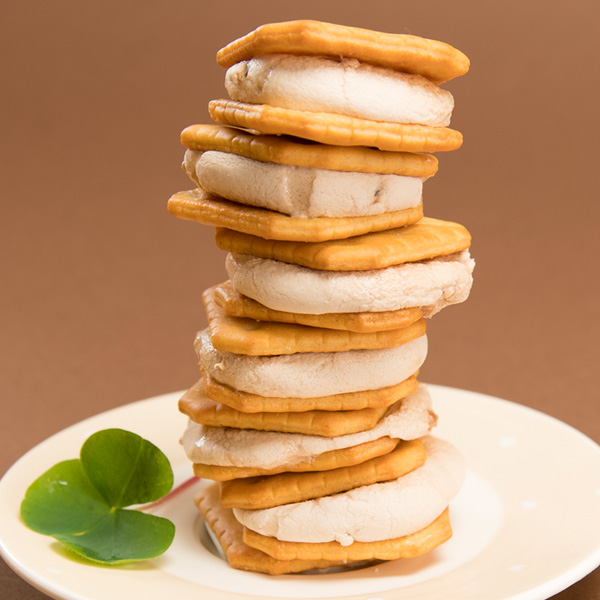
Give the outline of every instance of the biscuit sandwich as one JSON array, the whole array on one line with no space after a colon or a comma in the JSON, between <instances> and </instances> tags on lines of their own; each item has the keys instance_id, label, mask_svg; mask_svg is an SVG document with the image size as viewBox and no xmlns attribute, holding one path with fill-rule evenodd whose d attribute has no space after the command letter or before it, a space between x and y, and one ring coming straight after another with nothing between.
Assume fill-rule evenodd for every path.
<instances>
[{"instance_id":1,"label":"biscuit sandwich","mask_svg":"<svg viewBox=\"0 0 600 600\"><path fill-rule=\"evenodd\" d=\"M423 185L438 170L438 160L432 153L457 149L462 143L461 133L449 127L454 98L439 85L468 71L468 58L447 44L407 35L386 34L314 21L267 24L219 50L216 61L225 68L228 99L211 101L208 108L214 123L188 126L180 137L186 149L182 166L196 187L172 195L167 208L173 215L216 228L216 245L223 250L229 279L203 292L208 325L193 341L202 377L180 398L179 409L190 418L181 442L197 476L215 482L202 487L195 501L214 540L232 567L277 575L419 556L443 544L452 534L448 507L464 479L465 465L460 453L448 442L431 435L438 419L427 387L417 379L427 354L426 320L447 306L467 300L472 283L471 235L461 224L424 217Z\"/></svg>"}]
</instances>

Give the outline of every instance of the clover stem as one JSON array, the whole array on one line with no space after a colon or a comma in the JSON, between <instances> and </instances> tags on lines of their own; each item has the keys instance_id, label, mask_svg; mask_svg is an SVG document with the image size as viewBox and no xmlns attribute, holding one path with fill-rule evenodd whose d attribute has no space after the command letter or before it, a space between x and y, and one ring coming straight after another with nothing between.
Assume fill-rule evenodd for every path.
<instances>
[{"instance_id":1,"label":"clover stem","mask_svg":"<svg viewBox=\"0 0 600 600\"><path fill-rule=\"evenodd\" d=\"M199 477L193 476L180 484L176 487L172 489L169 493L155 501L142 506L142 507L138 509L144 512L150 511L161 505L167 501L178 495L196 483L201 479Z\"/></svg>"}]
</instances>

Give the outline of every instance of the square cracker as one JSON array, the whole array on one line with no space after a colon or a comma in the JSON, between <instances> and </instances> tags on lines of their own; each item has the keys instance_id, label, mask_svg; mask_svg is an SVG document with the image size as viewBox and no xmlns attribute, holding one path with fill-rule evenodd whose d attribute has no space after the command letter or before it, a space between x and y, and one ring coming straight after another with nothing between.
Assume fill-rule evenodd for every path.
<instances>
[{"instance_id":1,"label":"square cracker","mask_svg":"<svg viewBox=\"0 0 600 600\"><path fill-rule=\"evenodd\" d=\"M300 560L282 561L275 559L260 551L250 547L243 542L243 527L235 518L232 510L222 507L219 501L219 491L217 483L202 488L196 495L194 501L197 507L203 516L206 524L213 533L217 540L230 565L237 569L276 575L301 572L313 569L322 569L343 564L343 561L308 561Z\"/></svg>"},{"instance_id":2,"label":"square cracker","mask_svg":"<svg viewBox=\"0 0 600 600\"><path fill-rule=\"evenodd\" d=\"M267 259L271 259L320 270L345 271L352 271L378 269L409 262L421 261L462 251L470 247L471 236L465 227L457 223L424 217L419 222L410 225L385 231L370 233L342 240L317 242L309 242L270 240L229 229L218 228L216 232L216 243L220 249L234 253L251 255Z\"/></svg>"},{"instance_id":3,"label":"square cracker","mask_svg":"<svg viewBox=\"0 0 600 600\"><path fill-rule=\"evenodd\" d=\"M230 279L213 287L214 301L225 310L228 315L263 321L271 321L296 324L329 329L338 329L363 333L381 331L401 328L407 326L423 317L423 312L420 308L414 307L391 311L348 313L330 313L317 315L287 312L271 309L254 300L235 291Z\"/></svg>"},{"instance_id":4,"label":"square cracker","mask_svg":"<svg viewBox=\"0 0 600 600\"><path fill-rule=\"evenodd\" d=\"M332 437L365 431L373 428L391 407L364 408L356 410L342 411L269 412L257 412L251 413L239 411L210 399L205 395L203 383L200 381L190 388L179 401L179 410L193 421L207 426L228 427L239 429L250 429Z\"/></svg>"},{"instance_id":5,"label":"square cracker","mask_svg":"<svg viewBox=\"0 0 600 600\"><path fill-rule=\"evenodd\" d=\"M300 473L285 473L270 476L232 480L221 483L221 504L227 508L261 509L318 498L343 492L359 487L397 479L423 465L426 459L426 452L421 440L401 441L392 452L357 465L328 471Z\"/></svg>"},{"instance_id":6,"label":"square cracker","mask_svg":"<svg viewBox=\"0 0 600 600\"><path fill-rule=\"evenodd\" d=\"M213 347L217 349L243 355L260 356L268 356L301 353L322 352L337 352L364 349L380 349L398 346L425 335L426 327L425 320L421 319L402 328L382 331L361 333L343 330L321 328L295 324L256 320L228 315L215 301L213 288L208 288L203 295Z\"/></svg>"},{"instance_id":7,"label":"square cracker","mask_svg":"<svg viewBox=\"0 0 600 600\"><path fill-rule=\"evenodd\" d=\"M335 146L310 142L285 136L257 135L237 129L211 124L196 124L186 127L181 134L181 141L184 146L197 152L215 151L232 153L258 161L337 171L388 174L425 178L432 176L437 172L438 161L435 156L422 153L392 152L357 146Z\"/></svg>"},{"instance_id":8,"label":"square cracker","mask_svg":"<svg viewBox=\"0 0 600 600\"><path fill-rule=\"evenodd\" d=\"M293 217L263 208L247 206L212 195L198 188L193 190L182 191L175 194L169 199L167 207L170 213L176 217L201 223L208 226L222 227L270 239L315 242L327 240L341 239L374 231L381 231L398 227L417 222L423 215L422 203L417 207L377 215L357 217L325 217L311 218Z\"/></svg>"},{"instance_id":9,"label":"square cracker","mask_svg":"<svg viewBox=\"0 0 600 600\"><path fill-rule=\"evenodd\" d=\"M297 20L285 22L265 24L228 44L217 53L217 64L227 68L238 62L263 54L278 53L325 56L337 59L341 57L353 58L372 65L421 75L438 84L462 75L468 71L470 64L469 59L460 51L446 43L406 34L383 33L361 28L310 20Z\"/></svg>"},{"instance_id":10,"label":"square cracker","mask_svg":"<svg viewBox=\"0 0 600 600\"><path fill-rule=\"evenodd\" d=\"M212 119L218 123L266 134L293 136L329 145L374 147L384 151L426 153L457 150L462 145L463 137L459 131L446 127L435 127L424 125L378 121L332 113L306 111L276 107L264 104L252 104L223 99L209 101L209 112Z\"/></svg>"}]
</instances>

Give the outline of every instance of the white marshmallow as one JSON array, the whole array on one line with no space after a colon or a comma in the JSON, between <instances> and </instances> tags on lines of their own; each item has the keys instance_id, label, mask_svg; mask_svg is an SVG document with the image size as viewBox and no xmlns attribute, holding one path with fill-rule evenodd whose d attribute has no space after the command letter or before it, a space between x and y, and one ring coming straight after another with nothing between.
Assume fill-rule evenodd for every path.
<instances>
[{"instance_id":1,"label":"white marshmallow","mask_svg":"<svg viewBox=\"0 0 600 600\"><path fill-rule=\"evenodd\" d=\"M424 362L427 352L427 339L425 335L402 345L392 348L313 353L301 353L271 356L248 356L214 349L208 329L198 333L194 346L202 366L215 380L241 391L269 397L286 397L309 398L344 393L377 389L394 385L406 379L418 370Z\"/></svg>"},{"instance_id":2,"label":"white marshmallow","mask_svg":"<svg viewBox=\"0 0 600 600\"><path fill-rule=\"evenodd\" d=\"M214 151L199 152L187 150L183 164L191 178L204 190L230 200L253 206L262 207L296 217L344 217L373 215L415 207L420 204L422 195L422 182L421 178L387 174L345 172L264 162L230 153Z\"/></svg>"},{"instance_id":3,"label":"white marshmallow","mask_svg":"<svg viewBox=\"0 0 600 600\"><path fill-rule=\"evenodd\" d=\"M425 261L391 266L386 268L363 271L323 271L283 262L246 255L228 254L226 261L226 267L235 290L272 309L307 314L343 313L348 312L377 312L412 307L423 307L428 318L448 305L464 301L468 297L472 284L472 273L475 263L466 249L462 252Z\"/></svg>"},{"instance_id":4,"label":"white marshmallow","mask_svg":"<svg viewBox=\"0 0 600 600\"><path fill-rule=\"evenodd\" d=\"M445 441L427 435L423 440L427 454L425 465L394 481L355 488L347 492L312 500L259 510L234 509L235 517L246 527L264 535L286 541L315 543L336 541L348 546L352 541L369 542L397 538L417 532L433 522L443 511L458 492L465 477L466 469L464 460L456 448Z\"/></svg>"},{"instance_id":5,"label":"white marshmallow","mask_svg":"<svg viewBox=\"0 0 600 600\"><path fill-rule=\"evenodd\" d=\"M333 437L326 437L311 435L204 426L191 421L182 436L182 445L189 459L197 463L224 466L255 467L269 469L283 466L287 467L313 458L325 452L351 447L388 436L394 439L410 440L419 438L428 433L435 424L437 418L432 408L431 398L424 384L420 384L416 391L394 406L374 428L363 432Z\"/></svg>"},{"instance_id":6,"label":"white marshmallow","mask_svg":"<svg viewBox=\"0 0 600 600\"><path fill-rule=\"evenodd\" d=\"M226 74L225 86L231 99L242 102L264 104L284 108L315 112L327 112L380 121L421 124L436 127L449 125L454 102L451 94L419 75L405 73L361 63L354 59L345 58L339 61L327 58L273 54L256 57L248 61L242 61L229 68Z\"/></svg>"}]
</instances>

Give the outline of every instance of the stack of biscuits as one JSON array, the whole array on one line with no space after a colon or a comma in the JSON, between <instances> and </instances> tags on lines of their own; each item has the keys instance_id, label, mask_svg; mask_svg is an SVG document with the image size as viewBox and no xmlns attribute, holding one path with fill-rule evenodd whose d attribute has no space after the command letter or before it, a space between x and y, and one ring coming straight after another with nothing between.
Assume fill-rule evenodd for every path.
<instances>
[{"instance_id":1,"label":"stack of biscuits","mask_svg":"<svg viewBox=\"0 0 600 600\"><path fill-rule=\"evenodd\" d=\"M443 43L407 35L388 34L312 21L296 21L265 25L218 51L217 62L227 69L226 88L230 98L209 103L213 124L193 125L183 130L184 167L196 188L172 195L168 209L176 216L216 227L216 245L226 252L228 280L204 291L208 328L198 334L194 344L203 376L178 403L190 420L181 442L197 476L215 481L203 487L195 499L209 529L232 567L275 575L418 556L439 546L452 536L448 506L462 484L466 465L453 445L430 434L437 420L427 387L416 379L427 353L426 320L446 306L466 300L471 287L474 263L469 254L470 235L462 225L423 216L422 183L438 171L433 152L454 150L462 144L462 134L448 127L454 98L438 85L468 71L469 61L461 52Z\"/></svg>"}]
</instances>

